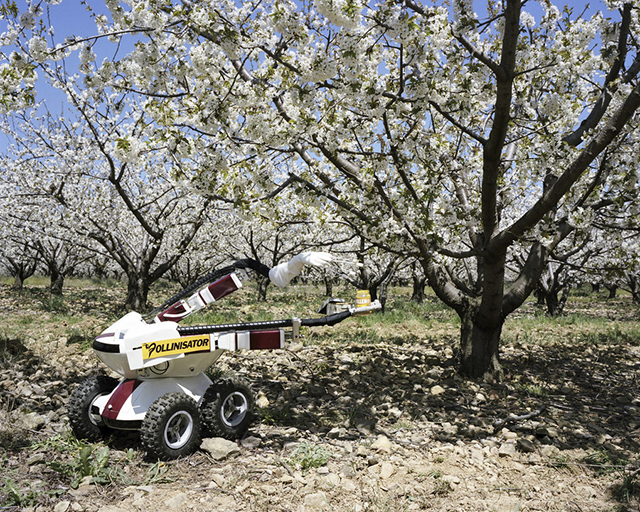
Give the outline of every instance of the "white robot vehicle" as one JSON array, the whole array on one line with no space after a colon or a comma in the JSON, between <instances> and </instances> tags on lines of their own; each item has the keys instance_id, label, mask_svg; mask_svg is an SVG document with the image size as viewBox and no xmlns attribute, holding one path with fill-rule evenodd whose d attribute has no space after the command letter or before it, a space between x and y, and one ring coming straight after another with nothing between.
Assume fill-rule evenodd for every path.
<instances>
[{"instance_id":1,"label":"white robot vehicle","mask_svg":"<svg viewBox=\"0 0 640 512\"><path fill-rule=\"evenodd\" d=\"M327 316L311 319L291 319L217 325L179 326L179 321L240 288L245 280L256 272L282 287L301 272L304 265L324 266L332 260L328 253L307 252L271 269L251 259L240 260L228 267L212 272L144 316L134 312L129 313L108 328L94 340L93 349L99 359L123 378L119 381L104 375L92 376L78 386L69 399L68 416L72 430L77 437L97 442L116 430L139 430L141 442L150 459L170 460L193 453L199 447L202 435L238 439L244 435L252 419L254 400L249 384L238 377L226 377L214 382L203 372L226 351L273 349L285 348L285 331L294 340L298 340L300 326L334 325L353 315L368 313L381 307L377 300L369 305L355 307L340 303L327 311Z\"/></svg>"}]
</instances>

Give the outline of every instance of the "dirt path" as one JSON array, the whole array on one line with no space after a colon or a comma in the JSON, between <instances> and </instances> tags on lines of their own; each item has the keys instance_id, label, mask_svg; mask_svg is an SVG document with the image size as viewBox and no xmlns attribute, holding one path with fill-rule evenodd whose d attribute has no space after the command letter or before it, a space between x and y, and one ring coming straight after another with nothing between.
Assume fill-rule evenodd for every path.
<instances>
[{"instance_id":1,"label":"dirt path","mask_svg":"<svg viewBox=\"0 0 640 512\"><path fill-rule=\"evenodd\" d=\"M96 474L79 482L80 451L69 434L65 409L70 390L85 376L96 372L96 358L56 330L24 323L28 337L23 344L5 338L0 375L0 472L5 489L0 495L6 510L105 511L415 511L611 511L638 510L636 478L627 478L638 465L640 418L638 347L627 343L538 346L517 344L506 347L503 363L509 377L505 384L478 384L457 379L451 362L452 349L443 342L403 344L359 344L294 346L285 351L228 354L216 367L217 372L239 374L249 379L262 407L247 435L228 455L213 455L203 449L188 458L159 465L145 459L135 434L120 435L107 442L108 450L92 445L84 462ZM87 317L85 329L101 321Z\"/></svg>"}]
</instances>

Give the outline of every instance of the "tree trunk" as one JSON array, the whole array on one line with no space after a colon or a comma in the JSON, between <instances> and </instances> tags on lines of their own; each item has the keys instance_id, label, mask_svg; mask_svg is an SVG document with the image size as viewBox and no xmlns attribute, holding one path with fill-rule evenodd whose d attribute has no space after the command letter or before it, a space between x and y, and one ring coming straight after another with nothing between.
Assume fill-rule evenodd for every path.
<instances>
[{"instance_id":1,"label":"tree trunk","mask_svg":"<svg viewBox=\"0 0 640 512\"><path fill-rule=\"evenodd\" d=\"M617 294L617 286L615 285L605 285L605 286L609 292L608 299L615 299Z\"/></svg>"},{"instance_id":2,"label":"tree trunk","mask_svg":"<svg viewBox=\"0 0 640 512\"><path fill-rule=\"evenodd\" d=\"M127 309L139 312L144 312L147 308L147 301L150 284L148 278L146 279L138 275L130 275L128 279L128 284L127 295L125 305Z\"/></svg>"},{"instance_id":3,"label":"tree trunk","mask_svg":"<svg viewBox=\"0 0 640 512\"><path fill-rule=\"evenodd\" d=\"M55 272L57 273L52 273L50 279L51 279L50 284L50 292L52 295L61 296L63 295L63 288L65 277L61 272Z\"/></svg>"},{"instance_id":4,"label":"tree trunk","mask_svg":"<svg viewBox=\"0 0 640 512\"><path fill-rule=\"evenodd\" d=\"M19 291L23 289L24 283L28 278L34 275L36 266L28 264L21 263L19 264L12 264L11 268L14 278L14 282L11 288L16 291Z\"/></svg>"},{"instance_id":5,"label":"tree trunk","mask_svg":"<svg viewBox=\"0 0 640 512\"><path fill-rule=\"evenodd\" d=\"M333 296L333 281L330 276L325 275L324 277L325 291L325 296L329 298Z\"/></svg>"},{"instance_id":6,"label":"tree trunk","mask_svg":"<svg viewBox=\"0 0 640 512\"><path fill-rule=\"evenodd\" d=\"M629 276L627 280L630 286L630 290L632 294L633 303L640 306L640 281L634 276Z\"/></svg>"},{"instance_id":7,"label":"tree trunk","mask_svg":"<svg viewBox=\"0 0 640 512\"><path fill-rule=\"evenodd\" d=\"M413 282L413 286L412 295L410 300L420 304L424 302L425 298L426 277L421 277L414 275L412 278Z\"/></svg>"},{"instance_id":8,"label":"tree trunk","mask_svg":"<svg viewBox=\"0 0 640 512\"><path fill-rule=\"evenodd\" d=\"M382 311L384 312L386 303L388 296L388 280L385 280L380 286L379 290L378 299L382 307Z\"/></svg>"},{"instance_id":9,"label":"tree trunk","mask_svg":"<svg viewBox=\"0 0 640 512\"><path fill-rule=\"evenodd\" d=\"M257 280L258 288L257 301L262 302L266 301L267 293L267 289L270 283L269 279L261 276Z\"/></svg>"},{"instance_id":10,"label":"tree trunk","mask_svg":"<svg viewBox=\"0 0 640 512\"><path fill-rule=\"evenodd\" d=\"M557 292L551 291L545 294L545 299L547 310L547 314L552 317L559 316L562 312L560 308L560 302L558 298Z\"/></svg>"},{"instance_id":11,"label":"tree trunk","mask_svg":"<svg viewBox=\"0 0 640 512\"><path fill-rule=\"evenodd\" d=\"M483 327L478 324L476 312L468 309L461 317L461 337L459 369L461 375L472 379L493 380L502 380L504 374L499 361L499 344L503 321L499 325L488 327Z\"/></svg>"},{"instance_id":12,"label":"tree trunk","mask_svg":"<svg viewBox=\"0 0 640 512\"><path fill-rule=\"evenodd\" d=\"M23 289L24 283L24 279L21 273L17 272L14 276L14 282L11 288L11 289L15 291L19 291Z\"/></svg>"},{"instance_id":13,"label":"tree trunk","mask_svg":"<svg viewBox=\"0 0 640 512\"><path fill-rule=\"evenodd\" d=\"M65 276L60 270L59 266L55 260L49 261L47 266L49 270L50 274L50 294L58 296L62 296L62 293Z\"/></svg>"}]
</instances>

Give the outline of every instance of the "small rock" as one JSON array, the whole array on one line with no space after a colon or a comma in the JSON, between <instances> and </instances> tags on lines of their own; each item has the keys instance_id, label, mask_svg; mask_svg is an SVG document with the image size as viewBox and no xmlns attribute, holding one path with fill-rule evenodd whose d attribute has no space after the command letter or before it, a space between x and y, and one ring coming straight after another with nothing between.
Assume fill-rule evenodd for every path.
<instances>
[{"instance_id":1,"label":"small rock","mask_svg":"<svg viewBox=\"0 0 640 512\"><path fill-rule=\"evenodd\" d=\"M448 422L444 422L443 424L442 422L442 429L445 434L451 435L455 435L458 433L458 429L457 425L452 425L452 424Z\"/></svg>"},{"instance_id":2,"label":"small rock","mask_svg":"<svg viewBox=\"0 0 640 512\"><path fill-rule=\"evenodd\" d=\"M387 413L391 416L397 419L398 417L399 419L401 415L402 417L403 412L397 408L396 407L392 407L388 409Z\"/></svg>"},{"instance_id":3,"label":"small rock","mask_svg":"<svg viewBox=\"0 0 640 512\"><path fill-rule=\"evenodd\" d=\"M32 466L40 464L43 464L45 461L45 455L42 453L36 453L27 459L27 465Z\"/></svg>"},{"instance_id":4,"label":"small rock","mask_svg":"<svg viewBox=\"0 0 640 512\"><path fill-rule=\"evenodd\" d=\"M71 502L66 500L58 503L54 506L53 511L54 512L67 512L71 507Z\"/></svg>"},{"instance_id":5,"label":"small rock","mask_svg":"<svg viewBox=\"0 0 640 512\"><path fill-rule=\"evenodd\" d=\"M391 443L387 437L381 434L371 446L372 449L381 452L390 453L392 449Z\"/></svg>"},{"instance_id":6,"label":"small rock","mask_svg":"<svg viewBox=\"0 0 640 512\"><path fill-rule=\"evenodd\" d=\"M481 449L477 448L471 448L470 450L470 454L472 459L478 461L483 461L484 459L484 453Z\"/></svg>"},{"instance_id":7,"label":"small rock","mask_svg":"<svg viewBox=\"0 0 640 512\"><path fill-rule=\"evenodd\" d=\"M330 487L335 487L339 485L341 480L339 475L338 475L334 473L328 473L322 477L323 482L324 482Z\"/></svg>"},{"instance_id":8,"label":"small rock","mask_svg":"<svg viewBox=\"0 0 640 512\"><path fill-rule=\"evenodd\" d=\"M506 442L501 445L498 453L500 457L511 457L515 455L516 451L516 444L513 442Z\"/></svg>"},{"instance_id":9,"label":"small rock","mask_svg":"<svg viewBox=\"0 0 640 512\"><path fill-rule=\"evenodd\" d=\"M175 510L179 508L183 505L188 501L188 497L185 493L179 492L169 499L164 502L168 510Z\"/></svg>"},{"instance_id":10,"label":"small rock","mask_svg":"<svg viewBox=\"0 0 640 512\"><path fill-rule=\"evenodd\" d=\"M23 420L24 428L32 430L38 430L46 424L47 418L34 412L24 414Z\"/></svg>"},{"instance_id":11,"label":"small rock","mask_svg":"<svg viewBox=\"0 0 640 512\"><path fill-rule=\"evenodd\" d=\"M356 476L356 472L353 467L349 464L344 464L340 470L340 474L346 478L353 478Z\"/></svg>"},{"instance_id":12,"label":"small rock","mask_svg":"<svg viewBox=\"0 0 640 512\"><path fill-rule=\"evenodd\" d=\"M264 393L264 392L260 391L257 395L256 397L255 404L258 408L266 408L268 407L270 402Z\"/></svg>"},{"instance_id":13,"label":"small rock","mask_svg":"<svg viewBox=\"0 0 640 512\"><path fill-rule=\"evenodd\" d=\"M323 509L328 508L329 505L325 496L323 493L313 493L305 496L304 501L305 506L310 507L308 508L319 510Z\"/></svg>"},{"instance_id":14,"label":"small rock","mask_svg":"<svg viewBox=\"0 0 640 512\"><path fill-rule=\"evenodd\" d=\"M430 390L431 395L435 395L434 396L442 394L446 392L446 391L443 387L439 385L434 385Z\"/></svg>"},{"instance_id":15,"label":"small rock","mask_svg":"<svg viewBox=\"0 0 640 512\"><path fill-rule=\"evenodd\" d=\"M352 422L352 426L353 426L362 434L367 435L371 435L374 431L376 424L374 420L363 418L357 418Z\"/></svg>"},{"instance_id":16,"label":"small rock","mask_svg":"<svg viewBox=\"0 0 640 512\"><path fill-rule=\"evenodd\" d=\"M224 488L225 479L223 475L221 474L215 474L215 473L211 475L212 482L218 487L222 489L223 488Z\"/></svg>"},{"instance_id":17,"label":"small rock","mask_svg":"<svg viewBox=\"0 0 640 512\"><path fill-rule=\"evenodd\" d=\"M381 464L380 473L380 477L383 481L389 478L395 473L396 469L394 465L392 463L388 462L384 462Z\"/></svg>"},{"instance_id":18,"label":"small rock","mask_svg":"<svg viewBox=\"0 0 640 512\"><path fill-rule=\"evenodd\" d=\"M245 438L241 441L242 448L243 447L249 449L255 449L259 447L261 445L262 441L261 439L255 436L249 436Z\"/></svg>"},{"instance_id":19,"label":"small rock","mask_svg":"<svg viewBox=\"0 0 640 512\"><path fill-rule=\"evenodd\" d=\"M277 494L277 489L275 486L269 485L263 485L261 488L263 493L267 495L273 495Z\"/></svg>"},{"instance_id":20,"label":"small rock","mask_svg":"<svg viewBox=\"0 0 640 512\"><path fill-rule=\"evenodd\" d=\"M222 438L207 438L202 441L201 448L206 451L216 460L224 460L231 457L240 455L241 452L236 443Z\"/></svg>"},{"instance_id":21,"label":"small rock","mask_svg":"<svg viewBox=\"0 0 640 512\"><path fill-rule=\"evenodd\" d=\"M444 481L447 482L453 486L458 485L462 482L461 481L460 478L454 475L444 475L440 478Z\"/></svg>"},{"instance_id":22,"label":"small rock","mask_svg":"<svg viewBox=\"0 0 640 512\"><path fill-rule=\"evenodd\" d=\"M503 429L502 433L504 438L508 440L511 440L519 438L518 437L517 433L509 431L510 430L504 429Z\"/></svg>"},{"instance_id":23,"label":"small rock","mask_svg":"<svg viewBox=\"0 0 640 512\"><path fill-rule=\"evenodd\" d=\"M332 439L337 439L341 437L342 436L346 435L347 431L343 428L341 427L334 427L327 433L327 437L328 437Z\"/></svg>"},{"instance_id":24,"label":"small rock","mask_svg":"<svg viewBox=\"0 0 640 512\"><path fill-rule=\"evenodd\" d=\"M530 453L535 452L536 447L534 443L526 439L522 438L520 438L517 442L517 446L520 451L526 453Z\"/></svg>"}]
</instances>

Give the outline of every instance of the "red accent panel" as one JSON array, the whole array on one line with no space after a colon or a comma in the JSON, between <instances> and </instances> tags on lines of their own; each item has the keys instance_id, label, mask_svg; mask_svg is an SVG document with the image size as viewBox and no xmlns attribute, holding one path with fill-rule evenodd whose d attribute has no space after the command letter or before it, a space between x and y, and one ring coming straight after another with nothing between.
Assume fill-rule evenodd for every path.
<instances>
[{"instance_id":1,"label":"red accent panel","mask_svg":"<svg viewBox=\"0 0 640 512\"><path fill-rule=\"evenodd\" d=\"M250 334L250 347L252 350L257 349L277 349L281 348L280 342L281 338L281 330L271 330L269 331L252 331Z\"/></svg>"},{"instance_id":2,"label":"red accent panel","mask_svg":"<svg viewBox=\"0 0 640 512\"><path fill-rule=\"evenodd\" d=\"M238 288L231 275L228 275L209 285L208 288L215 300L218 300L223 297L237 290Z\"/></svg>"},{"instance_id":3,"label":"red accent panel","mask_svg":"<svg viewBox=\"0 0 640 512\"><path fill-rule=\"evenodd\" d=\"M163 312L157 315L160 321L170 321L179 322L185 316L187 312L182 303L179 303L172 306ZM172 315L168 318L165 318L165 315ZM179 316L173 316L177 314Z\"/></svg>"},{"instance_id":4,"label":"red accent panel","mask_svg":"<svg viewBox=\"0 0 640 512\"><path fill-rule=\"evenodd\" d=\"M119 413L126 400L130 397L134 390L140 385L141 381L133 379L123 381L116 389L114 393L111 396L102 414L102 416L108 419L116 420Z\"/></svg>"}]
</instances>

